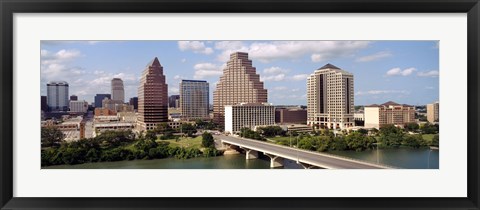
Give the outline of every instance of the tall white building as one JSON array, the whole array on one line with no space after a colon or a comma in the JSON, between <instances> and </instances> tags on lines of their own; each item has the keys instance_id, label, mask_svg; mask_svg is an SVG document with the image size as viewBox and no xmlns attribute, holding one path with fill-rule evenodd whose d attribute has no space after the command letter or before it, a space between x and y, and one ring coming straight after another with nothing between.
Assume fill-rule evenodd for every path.
<instances>
[{"instance_id":1,"label":"tall white building","mask_svg":"<svg viewBox=\"0 0 480 210\"><path fill-rule=\"evenodd\" d=\"M257 126L266 126L275 124L275 108L273 105L266 103L242 103L238 105L225 105L225 132L234 133L238 132L243 128L247 127L253 130Z\"/></svg>"},{"instance_id":2,"label":"tall white building","mask_svg":"<svg viewBox=\"0 0 480 210\"><path fill-rule=\"evenodd\" d=\"M205 81L197 80L182 80L180 84L180 106L183 120L184 119L190 120L195 119L209 119L209 83Z\"/></svg>"},{"instance_id":3,"label":"tall white building","mask_svg":"<svg viewBox=\"0 0 480 210\"><path fill-rule=\"evenodd\" d=\"M327 64L317 70L307 78L307 124L310 126L314 126L320 128L339 129L343 129L354 126L354 78L352 74L337 67L331 64Z\"/></svg>"},{"instance_id":4,"label":"tall white building","mask_svg":"<svg viewBox=\"0 0 480 210\"><path fill-rule=\"evenodd\" d=\"M69 101L69 85L67 82L63 81L53 81L47 84L47 104L50 110L53 111L68 111Z\"/></svg>"},{"instance_id":5,"label":"tall white building","mask_svg":"<svg viewBox=\"0 0 480 210\"><path fill-rule=\"evenodd\" d=\"M70 101L70 112L85 113L87 112L88 108L88 102L84 101Z\"/></svg>"},{"instance_id":6,"label":"tall white building","mask_svg":"<svg viewBox=\"0 0 480 210\"><path fill-rule=\"evenodd\" d=\"M123 81L119 78L113 78L111 82L111 92L112 100L121 101L123 104L125 101L124 92L124 88Z\"/></svg>"}]
</instances>

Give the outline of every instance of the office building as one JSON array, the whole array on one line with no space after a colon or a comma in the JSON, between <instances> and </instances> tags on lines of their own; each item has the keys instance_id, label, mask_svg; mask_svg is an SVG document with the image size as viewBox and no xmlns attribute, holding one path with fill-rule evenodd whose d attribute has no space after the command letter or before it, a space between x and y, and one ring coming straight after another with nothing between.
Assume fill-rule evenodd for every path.
<instances>
[{"instance_id":1,"label":"office building","mask_svg":"<svg viewBox=\"0 0 480 210\"><path fill-rule=\"evenodd\" d=\"M88 109L88 102L84 101L70 101L70 112L79 113L86 113Z\"/></svg>"},{"instance_id":2,"label":"office building","mask_svg":"<svg viewBox=\"0 0 480 210\"><path fill-rule=\"evenodd\" d=\"M378 129L385 125L392 124L401 127L403 127L406 123L415 122L415 108L412 106L404 104L400 104L390 101L380 105L375 104L367 106L364 109L365 128L374 128Z\"/></svg>"},{"instance_id":3,"label":"office building","mask_svg":"<svg viewBox=\"0 0 480 210\"><path fill-rule=\"evenodd\" d=\"M69 101L69 85L67 82L63 81L55 81L47 84L47 104L51 112L52 111L68 111Z\"/></svg>"},{"instance_id":4,"label":"office building","mask_svg":"<svg viewBox=\"0 0 480 210\"><path fill-rule=\"evenodd\" d=\"M227 65L223 72L213 94L213 106L214 121L220 125L224 125L224 118L225 106L230 105L236 105L242 103L266 103L268 95L263 83L260 80L260 76L256 72L256 68L252 66L252 61L248 59L248 53L236 52L230 55L230 59L227 63Z\"/></svg>"},{"instance_id":5,"label":"office building","mask_svg":"<svg viewBox=\"0 0 480 210\"><path fill-rule=\"evenodd\" d=\"M345 129L354 126L354 75L331 64L327 64L317 70L307 78L307 124L318 128L341 129Z\"/></svg>"},{"instance_id":6,"label":"office building","mask_svg":"<svg viewBox=\"0 0 480 210\"><path fill-rule=\"evenodd\" d=\"M134 109L134 110L138 110L138 97L132 97L131 99L130 97L129 104L130 105L132 105Z\"/></svg>"},{"instance_id":7,"label":"office building","mask_svg":"<svg viewBox=\"0 0 480 210\"><path fill-rule=\"evenodd\" d=\"M243 103L236 105L226 105L224 113L225 113L225 132L233 134L239 132L243 128L249 128L253 130L258 126L267 126L275 124L275 107L270 104L266 103Z\"/></svg>"},{"instance_id":8,"label":"office building","mask_svg":"<svg viewBox=\"0 0 480 210\"><path fill-rule=\"evenodd\" d=\"M94 98L94 105L96 108L100 108L104 106L102 106L102 101L106 98L111 99L111 94L96 94L96 96Z\"/></svg>"},{"instance_id":9,"label":"office building","mask_svg":"<svg viewBox=\"0 0 480 210\"><path fill-rule=\"evenodd\" d=\"M124 86L123 81L119 78L113 78L111 81L111 92L112 100L121 101L121 103L123 103L125 102L124 91Z\"/></svg>"},{"instance_id":10,"label":"office building","mask_svg":"<svg viewBox=\"0 0 480 210\"><path fill-rule=\"evenodd\" d=\"M169 96L169 108L179 108L180 106L179 99L180 101L180 95L173 95Z\"/></svg>"},{"instance_id":11,"label":"office building","mask_svg":"<svg viewBox=\"0 0 480 210\"><path fill-rule=\"evenodd\" d=\"M156 128L157 124L163 122L168 122L168 86L166 83L165 77L163 74L163 68L160 63L156 56L146 67L142 74L140 85L138 89L138 124L137 126L138 130L150 130Z\"/></svg>"},{"instance_id":12,"label":"office building","mask_svg":"<svg viewBox=\"0 0 480 210\"><path fill-rule=\"evenodd\" d=\"M44 112L48 112L47 96L41 96L41 110Z\"/></svg>"},{"instance_id":13,"label":"office building","mask_svg":"<svg viewBox=\"0 0 480 210\"><path fill-rule=\"evenodd\" d=\"M297 107L298 108L276 108L275 111L275 122L279 124L291 123L294 124L306 124L307 120L307 111L308 110Z\"/></svg>"},{"instance_id":14,"label":"office building","mask_svg":"<svg viewBox=\"0 0 480 210\"><path fill-rule=\"evenodd\" d=\"M436 103L428 104L427 105L427 121L433 124L434 123L438 123L439 121L439 102L434 102Z\"/></svg>"},{"instance_id":15,"label":"office building","mask_svg":"<svg viewBox=\"0 0 480 210\"><path fill-rule=\"evenodd\" d=\"M78 96L74 95L71 95L70 97L70 101L77 101L78 100Z\"/></svg>"},{"instance_id":16,"label":"office building","mask_svg":"<svg viewBox=\"0 0 480 210\"><path fill-rule=\"evenodd\" d=\"M179 87L180 95L180 104L181 114L182 118L186 120L203 119L209 119L209 83L205 81L197 80L182 80Z\"/></svg>"}]
</instances>

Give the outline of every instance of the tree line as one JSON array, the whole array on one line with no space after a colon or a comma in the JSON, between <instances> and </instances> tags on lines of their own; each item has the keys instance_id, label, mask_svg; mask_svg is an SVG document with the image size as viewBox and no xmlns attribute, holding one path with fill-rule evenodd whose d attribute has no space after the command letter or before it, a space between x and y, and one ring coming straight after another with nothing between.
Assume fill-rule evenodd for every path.
<instances>
[{"instance_id":1,"label":"tree line","mask_svg":"<svg viewBox=\"0 0 480 210\"><path fill-rule=\"evenodd\" d=\"M42 166L69 164L69 165L96 162L103 162L142 159L157 159L173 157L180 159L185 159L204 156L209 157L221 155L221 152L215 149L212 135L208 133L202 135L202 141L203 151L198 148L191 147L187 148L169 145L170 142L158 141L147 133L137 138L131 130L107 131L93 138L85 138L77 141L67 142L63 140L63 134L55 127L42 128L42 141L41 162Z\"/></svg>"}]
</instances>

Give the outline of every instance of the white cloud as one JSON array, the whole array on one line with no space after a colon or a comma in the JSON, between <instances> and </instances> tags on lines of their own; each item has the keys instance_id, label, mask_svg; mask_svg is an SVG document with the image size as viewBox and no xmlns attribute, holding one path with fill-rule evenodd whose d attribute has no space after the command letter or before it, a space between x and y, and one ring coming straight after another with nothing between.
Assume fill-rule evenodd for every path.
<instances>
[{"instance_id":1,"label":"white cloud","mask_svg":"<svg viewBox=\"0 0 480 210\"><path fill-rule=\"evenodd\" d=\"M175 75L173 79L175 80L179 80L183 79L183 76L179 75Z\"/></svg>"},{"instance_id":2,"label":"white cloud","mask_svg":"<svg viewBox=\"0 0 480 210\"><path fill-rule=\"evenodd\" d=\"M283 81L286 77L286 75L284 74L277 74L279 75L265 76L261 76L260 80L263 81Z\"/></svg>"},{"instance_id":3,"label":"white cloud","mask_svg":"<svg viewBox=\"0 0 480 210\"><path fill-rule=\"evenodd\" d=\"M278 91L285 90L289 89L287 87L283 86L276 86L278 87L274 87L273 90Z\"/></svg>"},{"instance_id":4,"label":"white cloud","mask_svg":"<svg viewBox=\"0 0 480 210\"><path fill-rule=\"evenodd\" d=\"M307 79L309 75L307 74L300 74L292 76L292 80L297 81L305 80Z\"/></svg>"},{"instance_id":5,"label":"white cloud","mask_svg":"<svg viewBox=\"0 0 480 210\"><path fill-rule=\"evenodd\" d=\"M288 71L287 69L283 69L279 67L269 67L271 68L267 68L262 71L266 74L276 74L287 73Z\"/></svg>"},{"instance_id":6,"label":"white cloud","mask_svg":"<svg viewBox=\"0 0 480 210\"><path fill-rule=\"evenodd\" d=\"M195 71L194 76L195 79L203 79L207 77L217 77L221 75L222 75L224 66L219 66L215 64L211 63L200 63L193 66Z\"/></svg>"},{"instance_id":7,"label":"white cloud","mask_svg":"<svg viewBox=\"0 0 480 210\"><path fill-rule=\"evenodd\" d=\"M361 57L357 58L356 61L357 62L368 62L392 56L392 54L390 52L386 51L381 51L383 52L378 52L374 54Z\"/></svg>"},{"instance_id":8,"label":"white cloud","mask_svg":"<svg viewBox=\"0 0 480 210\"><path fill-rule=\"evenodd\" d=\"M52 64L56 63L56 64L60 63L64 63L72 60L81 56L82 56L80 52L80 51L74 49L70 50L63 49L61 50L60 50L55 53L45 50L41 50L41 63L45 65Z\"/></svg>"},{"instance_id":9,"label":"white cloud","mask_svg":"<svg viewBox=\"0 0 480 210\"><path fill-rule=\"evenodd\" d=\"M169 95L174 95L179 94L179 88L177 87L170 87L168 88L169 92Z\"/></svg>"},{"instance_id":10,"label":"white cloud","mask_svg":"<svg viewBox=\"0 0 480 210\"><path fill-rule=\"evenodd\" d=\"M265 63L280 59L297 59L305 55L311 55L312 62L320 62L338 57L351 56L355 54L359 50L367 47L370 42L366 41L285 41L263 42L254 42L248 46L243 43L238 41L233 42L225 41L215 43L215 48L223 51L217 58L219 61L224 62L228 60L231 53L239 51L249 53L249 57L251 58Z\"/></svg>"},{"instance_id":11,"label":"white cloud","mask_svg":"<svg viewBox=\"0 0 480 210\"><path fill-rule=\"evenodd\" d=\"M194 52L195 53L199 53L208 55L214 52L212 48L208 47L206 47L204 42L196 41L178 41L178 45L180 50L182 51L186 51L189 50Z\"/></svg>"},{"instance_id":12,"label":"white cloud","mask_svg":"<svg viewBox=\"0 0 480 210\"><path fill-rule=\"evenodd\" d=\"M406 76L411 75L415 70L416 72L416 69L412 67L413 68L408 68L403 70L400 68L393 68L388 71L387 71L386 75L389 76Z\"/></svg>"},{"instance_id":13,"label":"white cloud","mask_svg":"<svg viewBox=\"0 0 480 210\"><path fill-rule=\"evenodd\" d=\"M184 58L180 60L182 61L180 62L184 63L188 60L185 58Z\"/></svg>"},{"instance_id":14,"label":"white cloud","mask_svg":"<svg viewBox=\"0 0 480 210\"><path fill-rule=\"evenodd\" d=\"M439 76L439 72L435 70L431 70L433 71L419 72L417 75L421 77L437 77Z\"/></svg>"},{"instance_id":15,"label":"white cloud","mask_svg":"<svg viewBox=\"0 0 480 210\"><path fill-rule=\"evenodd\" d=\"M405 90L370 90L368 91L359 91L354 95L373 95L386 94L390 94L394 93L399 94L409 94L409 92Z\"/></svg>"}]
</instances>

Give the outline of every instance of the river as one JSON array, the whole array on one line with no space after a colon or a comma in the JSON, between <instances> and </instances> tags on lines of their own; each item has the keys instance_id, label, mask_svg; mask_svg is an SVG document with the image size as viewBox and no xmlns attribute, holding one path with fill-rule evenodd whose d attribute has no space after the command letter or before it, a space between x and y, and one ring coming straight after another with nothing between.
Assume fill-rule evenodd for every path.
<instances>
[{"instance_id":1,"label":"river","mask_svg":"<svg viewBox=\"0 0 480 210\"><path fill-rule=\"evenodd\" d=\"M107 162L90 163L74 165L60 165L56 166L42 167L44 169L270 169L269 157L262 156L258 159L245 160L245 154L239 154L237 155L229 155L206 158L193 158L184 160L182 159L171 158L150 160L135 160L129 161ZM378 152L378 159L380 163L401 168L418 169L425 169L429 168L434 169L439 169L439 151L426 148L421 149L400 148L396 149L380 149ZM329 153L371 162L376 163L377 159L377 150L369 150L360 152L350 151L333 151ZM284 168L289 169L298 169L303 168L291 160L285 160L284 164Z\"/></svg>"}]
</instances>

